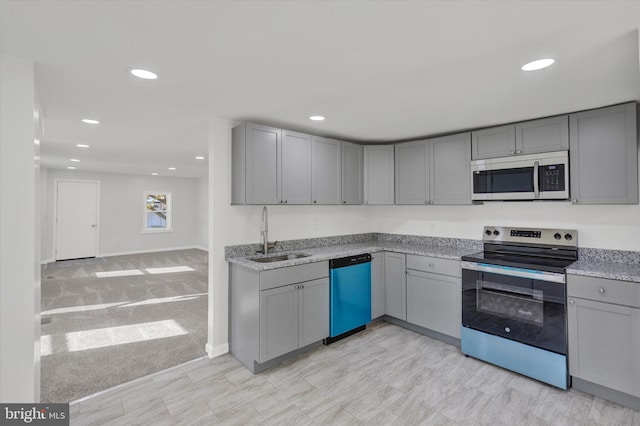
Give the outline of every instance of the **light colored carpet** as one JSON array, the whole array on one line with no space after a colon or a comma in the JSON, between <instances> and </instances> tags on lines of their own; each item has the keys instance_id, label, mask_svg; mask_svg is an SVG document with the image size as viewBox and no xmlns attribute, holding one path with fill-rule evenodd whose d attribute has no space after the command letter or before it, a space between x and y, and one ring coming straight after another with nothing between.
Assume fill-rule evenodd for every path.
<instances>
[{"instance_id":1,"label":"light colored carpet","mask_svg":"<svg viewBox=\"0 0 640 426\"><path fill-rule=\"evenodd\" d=\"M42 315L41 402L69 402L128 381L204 356L207 330L207 252L194 249L177 251L57 262L42 268Z\"/></svg>"}]
</instances>

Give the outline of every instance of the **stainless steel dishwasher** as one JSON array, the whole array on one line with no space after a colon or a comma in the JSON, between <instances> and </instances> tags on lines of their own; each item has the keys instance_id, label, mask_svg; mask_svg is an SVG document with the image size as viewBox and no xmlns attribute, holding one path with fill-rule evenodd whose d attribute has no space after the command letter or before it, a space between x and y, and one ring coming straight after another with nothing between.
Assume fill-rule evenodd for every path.
<instances>
[{"instance_id":1,"label":"stainless steel dishwasher","mask_svg":"<svg viewBox=\"0 0 640 426\"><path fill-rule=\"evenodd\" d=\"M330 337L323 341L326 345L365 329L367 323L371 321L371 254L362 254L329 261L330 275Z\"/></svg>"}]
</instances>

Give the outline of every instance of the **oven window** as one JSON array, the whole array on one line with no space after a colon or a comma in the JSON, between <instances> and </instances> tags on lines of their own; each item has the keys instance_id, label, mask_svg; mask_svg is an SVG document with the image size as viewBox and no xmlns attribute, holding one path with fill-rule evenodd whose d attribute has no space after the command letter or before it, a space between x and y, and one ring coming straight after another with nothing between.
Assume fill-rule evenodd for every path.
<instances>
[{"instance_id":1,"label":"oven window","mask_svg":"<svg viewBox=\"0 0 640 426\"><path fill-rule=\"evenodd\" d=\"M462 269L462 321L465 326L566 355L566 320L565 285L563 284L501 274Z\"/></svg>"},{"instance_id":2,"label":"oven window","mask_svg":"<svg viewBox=\"0 0 640 426\"><path fill-rule=\"evenodd\" d=\"M481 171L478 173L473 173L473 179L474 193L504 193L533 192L534 190L533 174L534 167L524 167L518 168L497 170Z\"/></svg>"}]
</instances>

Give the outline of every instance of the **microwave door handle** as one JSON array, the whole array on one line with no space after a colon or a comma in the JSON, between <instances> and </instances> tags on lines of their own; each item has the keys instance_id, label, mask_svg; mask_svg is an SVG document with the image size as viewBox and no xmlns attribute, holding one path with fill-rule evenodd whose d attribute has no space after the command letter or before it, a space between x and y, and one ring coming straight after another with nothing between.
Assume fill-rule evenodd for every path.
<instances>
[{"instance_id":1,"label":"microwave door handle","mask_svg":"<svg viewBox=\"0 0 640 426\"><path fill-rule=\"evenodd\" d=\"M535 161L534 164L534 173L533 177L534 189L534 195L535 199L541 198L540 197L539 182L539 161Z\"/></svg>"}]
</instances>

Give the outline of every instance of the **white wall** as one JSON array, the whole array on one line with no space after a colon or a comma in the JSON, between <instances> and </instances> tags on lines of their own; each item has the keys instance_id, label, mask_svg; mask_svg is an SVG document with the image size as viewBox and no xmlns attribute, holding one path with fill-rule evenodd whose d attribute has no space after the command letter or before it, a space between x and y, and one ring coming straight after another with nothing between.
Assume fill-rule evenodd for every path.
<instances>
[{"instance_id":1,"label":"white wall","mask_svg":"<svg viewBox=\"0 0 640 426\"><path fill-rule=\"evenodd\" d=\"M209 186L208 177L197 179L196 194L196 202L197 228L196 243L199 247L199 248L208 250L209 208Z\"/></svg>"},{"instance_id":2,"label":"white wall","mask_svg":"<svg viewBox=\"0 0 640 426\"><path fill-rule=\"evenodd\" d=\"M199 246L202 232L198 227L197 215L199 203L198 179L86 172L48 169L47 174L47 202L46 233L43 233L43 251L48 261L54 260L54 239L55 185L57 179L98 180L100 184L99 238L98 256L103 256L159 250L185 248ZM172 192L172 224L173 232L143 233L143 192L148 190Z\"/></svg>"},{"instance_id":3,"label":"white wall","mask_svg":"<svg viewBox=\"0 0 640 426\"><path fill-rule=\"evenodd\" d=\"M39 218L36 214L39 177L38 178L39 146L35 143L41 134L36 128L38 120L35 98L33 62L0 54L0 264L0 399L3 403L22 402L38 402L40 390L40 266L38 260Z\"/></svg>"}]
</instances>

